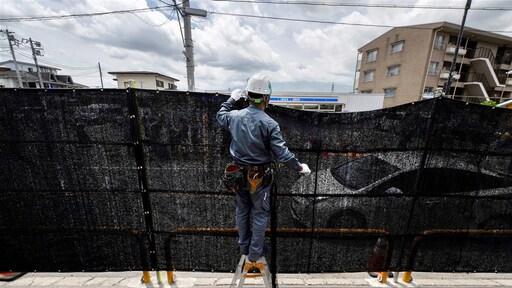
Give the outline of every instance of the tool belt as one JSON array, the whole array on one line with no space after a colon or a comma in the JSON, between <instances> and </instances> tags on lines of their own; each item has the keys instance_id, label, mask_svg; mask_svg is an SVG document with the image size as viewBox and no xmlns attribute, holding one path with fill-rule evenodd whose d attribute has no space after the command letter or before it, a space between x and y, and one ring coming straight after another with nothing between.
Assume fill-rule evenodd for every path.
<instances>
[{"instance_id":1,"label":"tool belt","mask_svg":"<svg viewBox=\"0 0 512 288\"><path fill-rule=\"evenodd\" d=\"M245 186L245 180L243 167L240 166L233 163L230 163L225 169L223 178L223 182L227 190L230 192L236 193L241 188Z\"/></svg>"},{"instance_id":2,"label":"tool belt","mask_svg":"<svg viewBox=\"0 0 512 288\"><path fill-rule=\"evenodd\" d=\"M243 187L245 187L246 183L249 183L251 193L255 193L258 187L262 184L266 186L270 185L272 181L272 169L270 164L263 165L241 166L230 162L226 168L224 173L223 182L228 191L235 193L239 191Z\"/></svg>"},{"instance_id":3,"label":"tool belt","mask_svg":"<svg viewBox=\"0 0 512 288\"><path fill-rule=\"evenodd\" d=\"M255 165L253 166L249 166L247 174L247 179L250 187L250 191L251 193L255 193L257 188L262 184L266 186L270 185L272 181L272 170L270 165Z\"/></svg>"}]
</instances>

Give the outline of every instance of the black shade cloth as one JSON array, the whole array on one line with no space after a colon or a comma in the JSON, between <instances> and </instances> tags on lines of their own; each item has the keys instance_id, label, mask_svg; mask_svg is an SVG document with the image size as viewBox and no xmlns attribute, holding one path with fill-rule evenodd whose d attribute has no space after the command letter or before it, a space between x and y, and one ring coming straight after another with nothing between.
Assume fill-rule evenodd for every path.
<instances>
[{"instance_id":1,"label":"black shade cloth","mask_svg":"<svg viewBox=\"0 0 512 288\"><path fill-rule=\"evenodd\" d=\"M226 95L172 91L101 89L74 90L0 89L0 271L69 271L176 270L234 271L239 256L234 216L235 196L225 191L221 179L225 166L230 162L229 151L230 136L216 122L215 116ZM300 161L309 165L313 173L306 177L275 164L275 235L267 230L268 244L273 236L275 253L266 256L277 272L296 273L384 270L512 272L512 244L512 111L441 98L380 110L355 113L332 114L301 111L272 106L266 110L280 125L284 139ZM238 109L248 104L240 102Z\"/></svg>"}]
</instances>

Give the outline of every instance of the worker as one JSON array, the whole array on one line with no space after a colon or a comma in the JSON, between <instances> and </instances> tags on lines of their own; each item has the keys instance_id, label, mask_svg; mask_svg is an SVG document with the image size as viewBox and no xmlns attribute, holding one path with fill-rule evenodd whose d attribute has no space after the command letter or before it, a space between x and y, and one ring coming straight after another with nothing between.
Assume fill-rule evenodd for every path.
<instances>
[{"instance_id":1,"label":"worker","mask_svg":"<svg viewBox=\"0 0 512 288\"><path fill-rule=\"evenodd\" d=\"M267 76L262 73L258 73L249 78L244 91L237 89L232 92L230 98L222 104L216 116L218 121L222 128L230 132L232 140L229 149L233 163L226 168L226 172L237 172L237 179L229 184L225 183L229 190L236 192L236 226L238 230L238 244L241 252L251 262L260 262L265 255L267 248L265 241L265 233L269 220L270 195L272 182L272 175L271 162L283 163L289 168L305 175L309 175L311 171L307 164L301 164L294 154L290 152L282 136L278 123L265 113L272 91L270 82ZM250 103L249 107L239 110L234 109L236 102L241 99L243 94ZM251 227L251 215L252 217L252 230Z\"/></svg>"}]
</instances>

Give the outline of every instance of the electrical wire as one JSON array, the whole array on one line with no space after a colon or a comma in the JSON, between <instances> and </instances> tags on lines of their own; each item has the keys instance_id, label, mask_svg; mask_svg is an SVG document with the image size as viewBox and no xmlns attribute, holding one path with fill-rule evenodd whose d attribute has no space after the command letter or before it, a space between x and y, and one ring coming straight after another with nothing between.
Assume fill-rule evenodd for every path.
<instances>
[{"instance_id":1,"label":"electrical wire","mask_svg":"<svg viewBox=\"0 0 512 288\"><path fill-rule=\"evenodd\" d=\"M248 4L262 4L285 5L302 5L315 6L338 7L351 7L374 8L388 8L411 9L426 9L449 10L464 10L466 6L440 6L418 5L390 4L374 4L352 3L319 3L304 1L288 1L266 0L212 0L215 2L250 3ZM512 10L512 7L471 7L471 10L498 11L508 11Z\"/></svg>"},{"instance_id":2,"label":"electrical wire","mask_svg":"<svg viewBox=\"0 0 512 288\"><path fill-rule=\"evenodd\" d=\"M177 17L180 29L181 39L182 37L183 47L185 47L186 46L184 37L182 28L180 19L180 15L184 16L183 15L181 11L176 3L176 0L173 0L174 4L175 4L175 8L177 12Z\"/></svg>"},{"instance_id":3,"label":"electrical wire","mask_svg":"<svg viewBox=\"0 0 512 288\"><path fill-rule=\"evenodd\" d=\"M316 20L312 20L296 18L279 17L271 16L254 15L248 14L228 13L213 11L210 12L210 14L215 14L220 15L240 17L266 19L287 21L298 22L310 23L325 24L339 25L356 26L366 27L387 28L393 28L398 27L395 25L371 24L356 23L340 22L332 21ZM426 30L430 30L433 28L429 27L407 26L398 26L401 28L408 29ZM486 30L486 32L501 33L512 33L512 30Z\"/></svg>"},{"instance_id":4,"label":"electrical wire","mask_svg":"<svg viewBox=\"0 0 512 288\"><path fill-rule=\"evenodd\" d=\"M81 67L70 66L53 63L49 61L39 58L38 57L38 62L40 62L44 64L58 66L58 68L62 68L70 70L86 70L84 71L90 70L97 69L97 66L93 66ZM25 53L17 49L15 49L15 53L25 57L28 58L32 59L33 57L32 55Z\"/></svg>"},{"instance_id":5,"label":"electrical wire","mask_svg":"<svg viewBox=\"0 0 512 288\"><path fill-rule=\"evenodd\" d=\"M330 21L316 20L311 20L296 18L277 17L271 16L266 16L246 14L230 13L226 13L213 11L208 13L212 14L241 17L254 18L280 20L298 22L312 23L327 24L341 25L358 26L370 27L387 28L393 28L397 26L395 25L370 24L355 23L341 22ZM419 27L414 27L414 29L427 29L431 30L431 28Z\"/></svg>"},{"instance_id":6,"label":"electrical wire","mask_svg":"<svg viewBox=\"0 0 512 288\"><path fill-rule=\"evenodd\" d=\"M171 12L171 16L169 17L166 16L166 20L163 23L159 24L154 24L147 21L142 18L135 13L131 12L130 13L138 18L144 23L150 26L155 27L160 27L166 24L171 21L172 17L173 17L172 14L176 11L174 10L172 11Z\"/></svg>"},{"instance_id":7,"label":"electrical wire","mask_svg":"<svg viewBox=\"0 0 512 288\"><path fill-rule=\"evenodd\" d=\"M70 76L77 77L84 77L86 75L94 74L98 73L99 75L99 70L95 70L97 71L94 71L83 73L72 75Z\"/></svg>"},{"instance_id":8,"label":"electrical wire","mask_svg":"<svg viewBox=\"0 0 512 288\"><path fill-rule=\"evenodd\" d=\"M175 9L171 6L155 6L157 7L152 7L137 9L122 10L103 12L90 13L76 14L60 15L54 16L42 16L22 17L0 18L0 22L11 22L34 21L41 21L56 20L76 18L87 17L100 16L116 14L137 13L148 12L160 10Z\"/></svg>"}]
</instances>

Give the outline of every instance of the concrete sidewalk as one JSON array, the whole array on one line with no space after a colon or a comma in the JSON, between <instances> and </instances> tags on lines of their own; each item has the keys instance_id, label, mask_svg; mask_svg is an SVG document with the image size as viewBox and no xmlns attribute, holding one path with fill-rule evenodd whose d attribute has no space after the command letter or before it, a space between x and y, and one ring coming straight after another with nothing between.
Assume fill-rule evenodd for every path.
<instances>
[{"instance_id":1,"label":"concrete sidewalk","mask_svg":"<svg viewBox=\"0 0 512 288\"><path fill-rule=\"evenodd\" d=\"M142 272L105 272L103 273L28 273L11 282L0 282L0 287L28 287L32 288L41 287L57 287L61 288L82 287L94 288L99 287L191 287L199 288L214 287L229 287L234 274L228 273L186 272L175 272L175 283L171 285L167 283L166 272L160 272L163 283L159 284L156 272L151 272L151 282L147 284L141 284ZM400 273L398 281L390 278L386 284L380 283L375 279L369 277L367 273L336 273L314 274L279 274L278 279L279 287L391 287L512 287L512 274L496 273L436 273L412 272L413 280L410 284L401 281L402 273ZM245 287L263 287L263 281L259 279L247 279Z\"/></svg>"}]
</instances>

